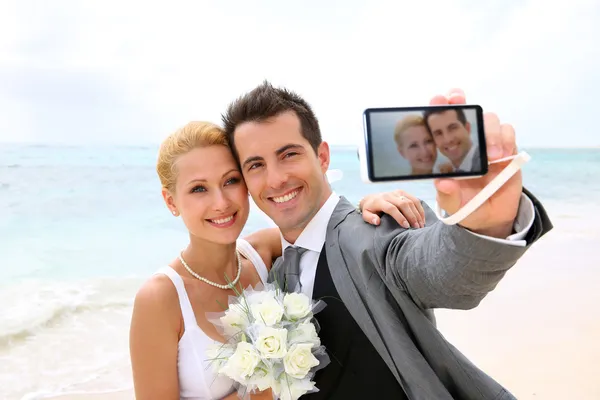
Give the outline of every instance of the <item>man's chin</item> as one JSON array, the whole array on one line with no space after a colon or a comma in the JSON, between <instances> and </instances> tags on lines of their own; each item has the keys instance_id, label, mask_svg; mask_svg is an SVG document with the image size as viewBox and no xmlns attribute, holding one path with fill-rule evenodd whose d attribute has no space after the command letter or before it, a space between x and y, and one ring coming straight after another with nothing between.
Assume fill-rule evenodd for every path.
<instances>
[{"instance_id":1,"label":"man's chin","mask_svg":"<svg viewBox=\"0 0 600 400\"><path fill-rule=\"evenodd\" d=\"M278 215L277 218L271 218L277 226L284 234L290 232L301 231L305 228L307 223L305 218L300 217L296 216L284 215Z\"/></svg>"}]
</instances>

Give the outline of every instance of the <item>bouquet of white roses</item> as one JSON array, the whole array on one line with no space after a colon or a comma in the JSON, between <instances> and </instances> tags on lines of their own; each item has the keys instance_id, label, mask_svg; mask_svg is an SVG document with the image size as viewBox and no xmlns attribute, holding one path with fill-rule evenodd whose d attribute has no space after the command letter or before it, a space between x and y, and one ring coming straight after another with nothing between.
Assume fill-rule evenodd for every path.
<instances>
[{"instance_id":1,"label":"bouquet of white roses","mask_svg":"<svg viewBox=\"0 0 600 400\"><path fill-rule=\"evenodd\" d=\"M235 296L230 296L228 309L222 313L209 313L208 320L214 324L227 341L222 344L216 344L209 348L207 356L216 372L227 376L239 384L238 393L242 399L251 392L272 389L274 395L283 400L295 400L304 394L318 391L312 379L316 371L326 366L330 362L317 334L317 326L312 322L314 314L321 310L326 305L321 301L314 302L302 293L283 293L275 284L259 285L255 288L249 288Z\"/></svg>"}]
</instances>

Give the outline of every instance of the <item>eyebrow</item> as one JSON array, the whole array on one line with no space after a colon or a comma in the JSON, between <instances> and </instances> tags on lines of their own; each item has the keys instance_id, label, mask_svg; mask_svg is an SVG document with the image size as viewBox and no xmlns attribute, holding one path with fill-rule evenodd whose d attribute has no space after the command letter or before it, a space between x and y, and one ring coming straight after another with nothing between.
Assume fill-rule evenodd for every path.
<instances>
[{"instance_id":1,"label":"eyebrow","mask_svg":"<svg viewBox=\"0 0 600 400\"><path fill-rule=\"evenodd\" d=\"M197 182L205 182L208 180L201 178L196 178L198 179L193 179L187 183L189 184ZM221 178L222 178L231 173L231 172L238 171L236 168L234 168L224 173Z\"/></svg>"},{"instance_id":2,"label":"eyebrow","mask_svg":"<svg viewBox=\"0 0 600 400\"><path fill-rule=\"evenodd\" d=\"M286 144L275 151L275 154L279 156L280 155L285 152L291 149L304 149L304 147L298 144ZM260 156L251 156L244 161L243 166L245 166L250 163L252 162L259 161L263 160L264 158Z\"/></svg>"}]
</instances>

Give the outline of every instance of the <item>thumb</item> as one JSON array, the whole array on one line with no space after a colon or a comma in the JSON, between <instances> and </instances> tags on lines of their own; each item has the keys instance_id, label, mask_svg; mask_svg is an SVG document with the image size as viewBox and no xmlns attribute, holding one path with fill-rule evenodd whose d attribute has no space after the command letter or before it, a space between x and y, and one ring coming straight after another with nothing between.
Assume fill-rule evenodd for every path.
<instances>
[{"instance_id":1,"label":"thumb","mask_svg":"<svg viewBox=\"0 0 600 400\"><path fill-rule=\"evenodd\" d=\"M459 210L462 204L460 186L457 181L450 179L439 179L434 181L437 192L437 201L441 209L445 210L450 215Z\"/></svg>"}]
</instances>

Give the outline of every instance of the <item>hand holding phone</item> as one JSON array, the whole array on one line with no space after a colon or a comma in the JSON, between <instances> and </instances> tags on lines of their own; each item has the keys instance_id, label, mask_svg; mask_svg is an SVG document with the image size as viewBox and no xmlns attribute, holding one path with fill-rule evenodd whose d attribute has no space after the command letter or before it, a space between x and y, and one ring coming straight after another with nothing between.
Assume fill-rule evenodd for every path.
<instances>
[{"instance_id":1,"label":"hand holding phone","mask_svg":"<svg viewBox=\"0 0 600 400\"><path fill-rule=\"evenodd\" d=\"M476 178L487 174L488 167L482 108L477 105L439 105L422 107L371 108L364 111L364 155L361 159L363 180L371 183L407 180L441 178Z\"/></svg>"},{"instance_id":2,"label":"hand holding phone","mask_svg":"<svg viewBox=\"0 0 600 400\"><path fill-rule=\"evenodd\" d=\"M479 143L482 162L481 171L473 171L469 173L457 172L442 174L409 174L405 168L404 173L379 174L374 170L373 157L369 158L369 138L365 128L365 146L359 147L359 155L361 163L361 174L364 179L371 182L429 178L435 178L434 182L437 193L437 204L450 215L455 213L471 200L499 175L510 161L493 163L497 160L516 155L517 149L514 129L511 125L501 123L497 115L492 113L486 113L480 118L476 118L483 128ZM511 234L523 192L522 175L520 169L498 190L473 212L458 224L478 234L505 239ZM455 89L446 96L435 96L429 104L438 109L459 107L466 103L465 95L461 90ZM455 150L450 145L447 150ZM424 107L417 108L425 111Z\"/></svg>"},{"instance_id":3,"label":"hand holding phone","mask_svg":"<svg viewBox=\"0 0 600 400\"><path fill-rule=\"evenodd\" d=\"M488 162L493 164L489 165L487 174L477 179L466 180L446 179L436 179L434 182L437 193L437 201L441 208L451 215L455 213L480 192L493 180L499 175L510 161L495 163L495 161L517 154L516 137L514 129L510 124L502 123L496 114L487 112L483 115L485 138L486 142ZM480 207L458 224L474 232L493 237L502 238L508 237L512 232L515 219L519 210L520 201L523 193L522 172L518 171ZM435 106L453 104L465 104L466 100L464 93L459 90L454 90L447 96L437 96L432 99L430 104Z\"/></svg>"}]
</instances>

